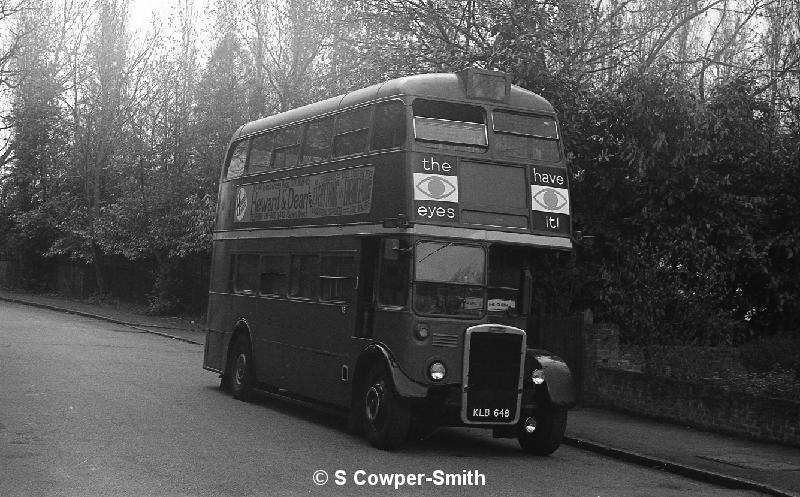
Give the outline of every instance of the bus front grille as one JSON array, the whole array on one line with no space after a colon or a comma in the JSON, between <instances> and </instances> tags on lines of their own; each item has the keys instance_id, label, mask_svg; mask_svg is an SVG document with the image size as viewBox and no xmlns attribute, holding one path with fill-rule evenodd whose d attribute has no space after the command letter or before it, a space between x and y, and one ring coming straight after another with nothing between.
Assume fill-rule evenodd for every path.
<instances>
[{"instance_id":1,"label":"bus front grille","mask_svg":"<svg viewBox=\"0 0 800 497\"><path fill-rule=\"evenodd\" d=\"M462 419L466 424L505 424L514 423L518 420L526 343L524 331L512 327L492 325L480 325L468 329L465 338L465 352L463 382Z\"/></svg>"}]
</instances>

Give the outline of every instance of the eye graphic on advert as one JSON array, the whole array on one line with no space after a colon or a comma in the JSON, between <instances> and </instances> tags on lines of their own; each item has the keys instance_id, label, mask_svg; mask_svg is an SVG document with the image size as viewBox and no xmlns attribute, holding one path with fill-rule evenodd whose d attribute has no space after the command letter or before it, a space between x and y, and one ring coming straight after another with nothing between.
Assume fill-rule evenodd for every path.
<instances>
[{"instance_id":1,"label":"eye graphic on advert","mask_svg":"<svg viewBox=\"0 0 800 497\"><path fill-rule=\"evenodd\" d=\"M563 207L568 201L562 193L552 188L545 188L536 193L533 197L534 201L542 207L548 210L557 210Z\"/></svg>"},{"instance_id":2,"label":"eye graphic on advert","mask_svg":"<svg viewBox=\"0 0 800 497\"><path fill-rule=\"evenodd\" d=\"M429 197L436 200L440 200L447 197L456 191L456 187L449 181L446 178L438 176L430 176L417 183L417 189Z\"/></svg>"},{"instance_id":3,"label":"eye graphic on advert","mask_svg":"<svg viewBox=\"0 0 800 497\"><path fill-rule=\"evenodd\" d=\"M570 215L570 202L568 189L539 185L531 185L531 197L532 201L531 206L534 211L544 212L550 214L559 214Z\"/></svg>"},{"instance_id":4,"label":"eye graphic on advert","mask_svg":"<svg viewBox=\"0 0 800 497\"><path fill-rule=\"evenodd\" d=\"M428 200L450 202L458 202L458 176L450 176L418 173L414 173L414 200Z\"/></svg>"}]
</instances>

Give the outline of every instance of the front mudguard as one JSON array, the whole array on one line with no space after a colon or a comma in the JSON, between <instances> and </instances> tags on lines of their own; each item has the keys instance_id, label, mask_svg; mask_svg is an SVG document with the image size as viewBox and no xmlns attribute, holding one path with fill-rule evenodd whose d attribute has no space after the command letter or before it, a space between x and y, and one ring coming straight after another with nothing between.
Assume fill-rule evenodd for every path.
<instances>
[{"instance_id":1,"label":"front mudguard","mask_svg":"<svg viewBox=\"0 0 800 497\"><path fill-rule=\"evenodd\" d=\"M371 368L376 364L384 363L391 378L396 394L406 401L412 402L424 400L428 394L428 387L412 380L403 372L388 349L382 343L374 342L361 351L355 367L355 377L352 385L350 414L348 418L348 429L353 433L358 433L361 429L362 415L358 408L360 390L363 386L363 381Z\"/></svg>"},{"instance_id":2,"label":"front mudguard","mask_svg":"<svg viewBox=\"0 0 800 497\"><path fill-rule=\"evenodd\" d=\"M377 361L383 362L392 378L395 390L398 396L407 400L422 399L427 398L429 387L418 383L407 376L399 366L387 348L382 343L374 342L364 349L360 355L356 369L358 379L367 373L370 365Z\"/></svg>"},{"instance_id":3,"label":"front mudguard","mask_svg":"<svg viewBox=\"0 0 800 497\"><path fill-rule=\"evenodd\" d=\"M571 372L564 360L545 350L529 349L526 353L525 376L527 383L533 370L543 369L545 382L538 388L545 387L551 404L568 409L574 407L576 403L576 391Z\"/></svg>"}]
</instances>

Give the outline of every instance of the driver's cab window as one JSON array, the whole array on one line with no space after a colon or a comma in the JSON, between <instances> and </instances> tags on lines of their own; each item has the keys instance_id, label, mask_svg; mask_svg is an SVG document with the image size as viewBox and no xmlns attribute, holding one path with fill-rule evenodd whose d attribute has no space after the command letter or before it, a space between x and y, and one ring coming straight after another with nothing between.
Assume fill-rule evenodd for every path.
<instances>
[{"instance_id":1,"label":"driver's cab window","mask_svg":"<svg viewBox=\"0 0 800 497\"><path fill-rule=\"evenodd\" d=\"M409 244L406 240L398 239L383 239L378 294L378 304L384 307L404 308L408 306L411 256L410 255L411 249Z\"/></svg>"},{"instance_id":2,"label":"driver's cab window","mask_svg":"<svg viewBox=\"0 0 800 497\"><path fill-rule=\"evenodd\" d=\"M489 255L488 290L487 310L491 313L502 313L508 315L516 315L525 314L527 310L523 304L526 284L526 279L530 279L526 253L523 249L508 246L496 245L490 248Z\"/></svg>"}]
</instances>

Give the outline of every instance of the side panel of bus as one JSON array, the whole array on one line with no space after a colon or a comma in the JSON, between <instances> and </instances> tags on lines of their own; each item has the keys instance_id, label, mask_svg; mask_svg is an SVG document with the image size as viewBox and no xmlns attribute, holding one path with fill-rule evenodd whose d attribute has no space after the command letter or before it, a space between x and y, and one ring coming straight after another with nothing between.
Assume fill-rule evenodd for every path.
<instances>
[{"instance_id":1,"label":"side panel of bus","mask_svg":"<svg viewBox=\"0 0 800 497\"><path fill-rule=\"evenodd\" d=\"M209 303L211 319L209 323L211 346L217 350L224 350L236 325L245 323L250 335L257 380L262 383L333 404L346 405L349 400L349 369L343 372L343 366L349 366L353 352L353 336L356 332L358 316L357 288L361 241L355 237L332 237L328 238L276 238L229 240L217 244L215 252L220 267L230 267L229 291L212 292ZM252 290L236 281L241 277L239 265L247 257L258 258L260 287ZM275 267L269 267L268 260L286 261L285 294L279 295L262 282ZM221 371L224 357L218 352L208 363ZM222 284L226 278L221 272L211 277Z\"/></svg>"},{"instance_id":2,"label":"side panel of bus","mask_svg":"<svg viewBox=\"0 0 800 497\"><path fill-rule=\"evenodd\" d=\"M228 342L232 333L233 329L229 323L230 319L223 304L224 294L229 291L230 257L223 242L216 240L213 244L209 286L209 296L207 316L208 331L205 345L204 368L223 373L226 366L226 355L228 348Z\"/></svg>"}]
</instances>

